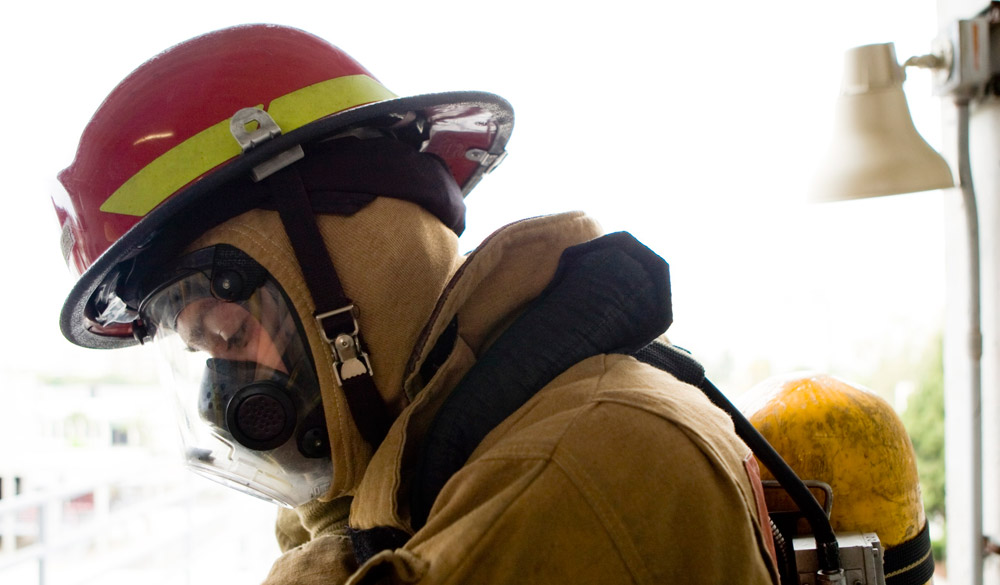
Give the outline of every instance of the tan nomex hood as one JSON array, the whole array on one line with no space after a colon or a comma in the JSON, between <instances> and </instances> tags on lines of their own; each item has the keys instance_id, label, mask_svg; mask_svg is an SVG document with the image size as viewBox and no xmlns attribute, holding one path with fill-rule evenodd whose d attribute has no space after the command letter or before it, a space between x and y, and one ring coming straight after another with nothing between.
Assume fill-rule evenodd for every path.
<instances>
[{"instance_id":1,"label":"tan nomex hood","mask_svg":"<svg viewBox=\"0 0 1000 585\"><path fill-rule=\"evenodd\" d=\"M345 292L359 310L359 324L372 364L374 382L393 417L409 402L401 388L409 356L442 291L463 260L457 251L457 236L430 213L413 203L381 196L352 216L322 215L316 219ZM313 355L322 392L334 466L333 482L324 500L352 494L371 459L371 447L363 440L351 416L347 402L334 377L332 348L323 341L316 321L306 317L315 314L315 306L277 212L255 210L243 214L207 232L191 246L191 250L222 243L238 247L259 262L282 286L300 316Z\"/></svg>"}]
</instances>

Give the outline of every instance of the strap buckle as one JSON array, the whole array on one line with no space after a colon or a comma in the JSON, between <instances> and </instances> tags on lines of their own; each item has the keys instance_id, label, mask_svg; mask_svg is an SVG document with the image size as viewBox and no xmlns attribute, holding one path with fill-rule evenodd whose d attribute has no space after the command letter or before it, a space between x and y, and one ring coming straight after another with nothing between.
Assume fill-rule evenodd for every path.
<instances>
[{"instance_id":1,"label":"strap buckle","mask_svg":"<svg viewBox=\"0 0 1000 585\"><path fill-rule=\"evenodd\" d=\"M354 304L350 304L344 307L320 314L315 316L322 337L332 348L335 356L334 365L334 371L338 385L343 386L343 381L359 376L365 375L372 376L372 369L368 355L362 348L359 335L359 327L357 319L357 310ZM350 333L342 332L330 337L324 324L325 319L346 314L350 316L353 327Z\"/></svg>"}]
</instances>

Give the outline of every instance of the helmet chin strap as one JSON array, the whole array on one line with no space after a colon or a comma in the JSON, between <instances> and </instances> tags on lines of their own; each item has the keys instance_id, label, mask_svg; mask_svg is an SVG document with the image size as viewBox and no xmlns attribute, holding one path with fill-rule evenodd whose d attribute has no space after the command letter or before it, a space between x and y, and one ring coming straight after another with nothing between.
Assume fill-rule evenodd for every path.
<instances>
[{"instance_id":1,"label":"helmet chin strap","mask_svg":"<svg viewBox=\"0 0 1000 585\"><path fill-rule=\"evenodd\" d=\"M377 448L386 435L391 421L385 404L374 383L370 361L364 347L357 320L358 310L350 299L346 296L318 227L309 196L296 165L290 165L263 179L269 191L272 204L278 212L299 264L316 308L315 317L324 340L331 345L334 357L334 373L345 394L351 414L362 436L373 448Z\"/></svg>"}]
</instances>

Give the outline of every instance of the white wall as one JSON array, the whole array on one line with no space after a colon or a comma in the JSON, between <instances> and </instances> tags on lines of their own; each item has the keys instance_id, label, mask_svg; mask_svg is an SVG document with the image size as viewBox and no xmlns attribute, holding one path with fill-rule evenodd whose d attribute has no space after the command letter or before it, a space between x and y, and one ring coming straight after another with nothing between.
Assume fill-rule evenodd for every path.
<instances>
[{"instance_id":1,"label":"white wall","mask_svg":"<svg viewBox=\"0 0 1000 585\"><path fill-rule=\"evenodd\" d=\"M983 532L995 540L1000 539L1000 429L996 423L1000 418L1000 205L997 200L1000 182L1000 102L994 99L979 100L971 106L970 145L973 184L976 190L979 216L981 284L981 324L983 336L983 353L981 363L981 415L983 423L983 474L982 522ZM965 273L966 226L957 190L946 206L946 238L949 263L947 296L949 308L947 317L945 359L947 458L961 461L969 447L968 425L964 417L973 413L965 391L971 375L967 358L968 336L967 318L969 287ZM974 557L968 550L977 545L971 541L969 506L968 464L949 464L948 475L949 561L949 583L974 583ZM988 2L973 0L938 0L938 16L941 23L974 16L987 6ZM988 558L984 584L1000 585L1000 557ZM951 106L945 102L945 141L953 143L956 133L955 117L951 113ZM955 149L949 146L947 153L954 165Z\"/></svg>"}]
</instances>

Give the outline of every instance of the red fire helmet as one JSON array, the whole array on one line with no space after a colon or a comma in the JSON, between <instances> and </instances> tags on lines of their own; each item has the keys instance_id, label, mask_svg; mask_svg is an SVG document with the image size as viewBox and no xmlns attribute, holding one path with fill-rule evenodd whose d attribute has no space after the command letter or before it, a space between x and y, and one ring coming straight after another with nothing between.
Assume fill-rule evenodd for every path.
<instances>
[{"instance_id":1,"label":"red fire helmet","mask_svg":"<svg viewBox=\"0 0 1000 585\"><path fill-rule=\"evenodd\" d=\"M81 346L109 348L134 344L130 326L121 324L102 325L94 321L88 305L116 266L138 254L161 227L207 197L221 186L295 146L361 127L375 120L418 118L423 138L421 150L441 157L465 195L501 160L513 126L513 110L503 98L484 92L453 92L398 98L341 49L299 29L270 25L246 25L216 31L178 44L141 65L112 91L84 129L74 162L58 175L66 191L53 197L62 232L62 248L69 267L80 275L63 308L60 325L67 338ZM249 107L265 110L280 129L280 134L248 150L241 147L229 129L234 113Z\"/></svg>"}]
</instances>

